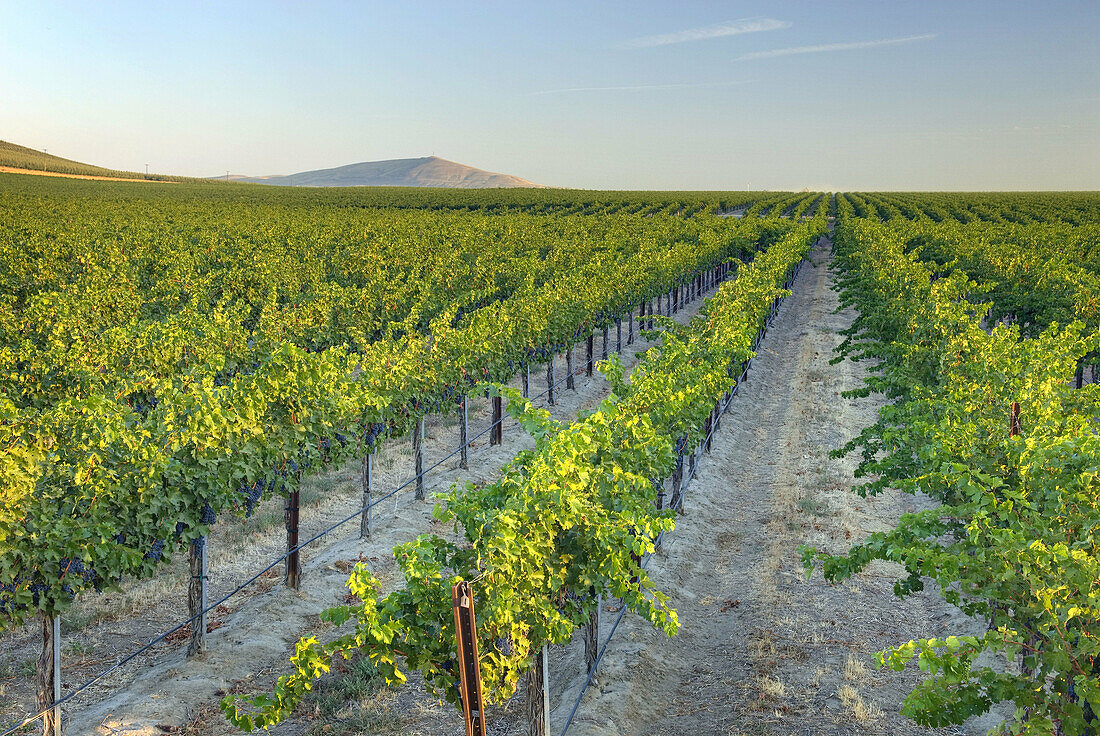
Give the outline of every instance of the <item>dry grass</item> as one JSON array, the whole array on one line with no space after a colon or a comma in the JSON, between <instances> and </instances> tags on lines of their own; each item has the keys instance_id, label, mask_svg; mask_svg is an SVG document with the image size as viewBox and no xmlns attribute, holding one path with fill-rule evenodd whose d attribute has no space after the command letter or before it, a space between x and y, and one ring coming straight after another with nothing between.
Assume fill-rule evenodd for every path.
<instances>
[{"instance_id":1,"label":"dry grass","mask_svg":"<svg viewBox=\"0 0 1100 736\"><path fill-rule=\"evenodd\" d=\"M771 637L771 633L766 630L759 630L754 633L749 642L748 650L751 656L755 659L764 659L770 657L774 657L776 653L775 643Z\"/></svg>"},{"instance_id":2,"label":"dry grass","mask_svg":"<svg viewBox=\"0 0 1100 736\"><path fill-rule=\"evenodd\" d=\"M783 683L777 678L766 676L762 676L756 679L756 687L762 698L769 700L778 700L784 697L786 693L786 689Z\"/></svg>"},{"instance_id":3,"label":"dry grass","mask_svg":"<svg viewBox=\"0 0 1100 736\"><path fill-rule=\"evenodd\" d=\"M851 682L861 682L865 680L867 676L867 668L861 659L857 657L854 653L850 653L844 668L844 673L845 679Z\"/></svg>"},{"instance_id":4,"label":"dry grass","mask_svg":"<svg viewBox=\"0 0 1100 736\"><path fill-rule=\"evenodd\" d=\"M882 720L884 716L883 712L873 703L869 705L864 702L859 692L850 685L843 685L838 689L837 696L856 722L863 724Z\"/></svg>"}]
</instances>

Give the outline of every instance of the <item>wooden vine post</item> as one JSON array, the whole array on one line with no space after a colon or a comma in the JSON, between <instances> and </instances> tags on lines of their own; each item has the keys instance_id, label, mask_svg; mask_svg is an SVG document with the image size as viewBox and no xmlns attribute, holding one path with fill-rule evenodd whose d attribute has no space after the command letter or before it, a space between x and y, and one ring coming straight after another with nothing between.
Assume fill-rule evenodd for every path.
<instances>
[{"instance_id":1,"label":"wooden vine post","mask_svg":"<svg viewBox=\"0 0 1100 736\"><path fill-rule=\"evenodd\" d=\"M484 702L480 669L472 591L468 582L462 581L452 587L452 597L456 634L456 647L458 655L459 677L459 688L466 731L467 736L486 736L486 727L484 716Z\"/></svg>"},{"instance_id":2,"label":"wooden vine post","mask_svg":"<svg viewBox=\"0 0 1100 736\"><path fill-rule=\"evenodd\" d=\"M189 556L190 578L188 590L188 607L191 620L191 637L186 656L190 658L205 653L205 636L207 628L207 586L208 574L207 537L200 537L190 543Z\"/></svg>"},{"instance_id":3,"label":"wooden vine post","mask_svg":"<svg viewBox=\"0 0 1100 736\"><path fill-rule=\"evenodd\" d=\"M711 430L707 439L706 448L707 452L710 453L714 434L719 430L721 419L721 403L717 401L711 413Z\"/></svg>"},{"instance_id":4,"label":"wooden vine post","mask_svg":"<svg viewBox=\"0 0 1100 736\"><path fill-rule=\"evenodd\" d=\"M615 317L616 333L616 353L621 353L623 344L622 339L622 321L620 317Z\"/></svg>"},{"instance_id":5,"label":"wooden vine post","mask_svg":"<svg viewBox=\"0 0 1100 736\"><path fill-rule=\"evenodd\" d=\"M522 379L522 395L525 399L530 397L530 363L525 361Z\"/></svg>"},{"instance_id":6,"label":"wooden vine post","mask_svg":"<svg viewBox=\"0 0 1100 736\"><path fill-rule=\"evenodd\" d=\"M546 373L548 400L548 406L555 406L555 394L554 361L554 357L552 354L547 365L547 375Z\"/></svg>"},{"instance_id":7,"label":"wooden vine post","mask_svg":"<svg viewBox=\"0 0 1100 736\"><path fill-rule=\"evenodd\" d=\"M601 360L607 361L609 354L609 324L604 324L602 332L602 345Z\"/></svg>"},{"instance_id":8,"label":"wooden vine post","mask_svg":"<svg viewBox=\"0 0 1100 736\"><path fill-rule=\"evenodd\" d=\"M300 586L301 567L300 552L297 548L299 544L300 494L301 472L300 469L296 475L295 489L287 495L286 503L284 509L284 519L286 531L286 540L287 556L285 562L285 573L284 580L286 587L297 590Z\"/></svg>"},{"instance_id":9,"label":"wooden vine post","mask_svg":"<svg viewBox=\"0 0 1100 736\"><path fill-rule=\"evenodd\" d=\"M586 375L590 377L594 376L594 334L589 334L586 340Z\"/></svg>"},{"instance_id":10,"label":"wooden vine post","mask_svg":"<svg viewBox=\"0 0 1100 736\"><path fill-rule=\"evenodd\" d=\"M459 467L463 469L468 469L468 395L463 395L459 404L459 444L460 458Z\"/></svg>"},{"instance_id":11,"label":"wooden vine post","mask_svg":"<svg viewBox=\"0 0 1100 736\"><path fill-rule=\"evenodd\" d=\"M424 457L423 448L425 432L424 422L424 418L420 417L416 422L412 436L412 447L414 456L415 484L415 498L422 501L425 497L424 474Z\"/></svg>"},{"instance_id":12,"label":"wooden vine post","mask_svg":"<svg viewBox=\"0 0 1100 736\"><path fill-rule=\"evenodd\" d=\"M502 444L503 412L503 400L502 396L498 395L492 398L492 427L490 433L490 445L498 445Z\"/></svg>"},{"instance_id":13,"label":"wooden vine post","mask_svg":"<svg viewBox=\"0 0 1100 736\"><path fill-rule=\"evenodd\" d=\"M540 652L535 655L533 665L527 676L527 704L529 731L530 736L548 736L550 732L550 725L549 720L550 714L548 706L549 698L548 667L548 645L544 645Z\"/></svg>"},{"instance_id":14,"label":"wooden vine post","mask_svg":"<svg viewBox=\"0 0 1100 736\"><path fill-rule=\"evenodd\" d=\"M373 452L368 448L363 454L362 458L361 475L362 497L362 511L360 529L360 537L367 540L372 536L370 531L372 512L371 506L372 502L373 474Z\"/></svg>"},{"instance_id":15,"label":"wooden vine post","mask_svg":"<svg viewBox=\"0 0 1100 736\"><path fill-rule=\"evenodd\" d=\"M566 353L566 371L567 369L566 385L567 389L575 390L575 381L574 350L574 346L571 342Z\"/></svg>"},{"instance_id":16,"label":"wooden vine post","mask_svg":"<svg viewBox=\"0 0 1100 736\"><path fill-rule=\"evenodd\" d=\"M1020 406L1018 402L1013 402L1011 406L1009 426L1009 436L1018 436L1021 430L1020 421Z\"/></svg>"},{"instance_id":17,"label":"wooden vine post","mask_svg":"<svg viewBox=\"0 0 1100 736\"><path fill-rule=\"evenodd\" d=\"M627 345L633 344L634 338L634 315L632 307L628 309L628 330Z\"/></svg>"},{"instance_id":18,"label":"wooden vine post","mask_svg":"<svg viewBox=\"0 0 1100 736\"><path fill-rule=\"evenodd\" d=\"M590 592L595 598L596 605L585 627L584 636L584 648L586 673L590 673L595 669L599 646L599 636L602 602L599 596L594 596L595 590Z\"/></svg>"},{"instance_id":19,"label":"wooden vine post","mask_svg":"<svg viewBox=\"0 0 1100 736\"><path fill-rule=\"evenodd\" d=\"M676 509L681 501L684 464L684 457L682 452L677 449L677 457L671 481L671 489L670 508ZM657 506L659 510L662 506L663 494L659 494Z\"/></svg>"},{"instance_id":20,"label":"wooden vine post","mask_svg":"<svg viewBox=\"0 0 1100 736\"><path fill-rule=\"evenodd\" d=\"M62 732L61 711L59 703L61 696L60 657L61 654L60 616L42 615L42 647L36 666L36 706L39 711L45 711L42 717L43 725L43 736L61 736Z\"/></svg>"}]
</instances>

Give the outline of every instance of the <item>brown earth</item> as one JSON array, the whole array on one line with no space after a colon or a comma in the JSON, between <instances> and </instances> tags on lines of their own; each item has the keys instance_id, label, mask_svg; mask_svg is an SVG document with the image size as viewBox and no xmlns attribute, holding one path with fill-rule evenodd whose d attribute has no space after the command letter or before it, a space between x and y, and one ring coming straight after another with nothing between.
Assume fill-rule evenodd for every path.
<instances>
[{"instance_id":1,"label":"brown earth","mask_svg":"<svg viewBox=\"0 0 1100 736\"><path fill-rule=\"evenodd\" d=\"M153 180L140 178L130 178L88 175L69 174L65 173L26 169L0 165L0 173L20 174L53 177L80 179L114 181L154 183L176 183L157 180Z\"/></svg>"}]
</instances>

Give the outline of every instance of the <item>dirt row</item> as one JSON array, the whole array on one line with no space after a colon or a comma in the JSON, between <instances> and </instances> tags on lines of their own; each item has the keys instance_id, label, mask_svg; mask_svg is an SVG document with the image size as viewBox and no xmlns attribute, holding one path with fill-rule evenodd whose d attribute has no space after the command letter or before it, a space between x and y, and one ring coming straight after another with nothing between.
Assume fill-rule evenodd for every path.
<instances>
[{"instance_id":1,"label":"dirt row","mask_svg":"<svg viewBox=\"0 0 1100 736\"><path fill-rule=\"evenodd\" d=\"M735 399L686 497L686 512L650 568L659 588L669 594L683 624L679 634L670 639L632 616L624 619L570 733L603 736L635 734L900 734L957 733L922 729L898 714L902 699L919 680L918 672L880 672L873 665L873 653L889 645L924 636L974 631L976 626L930 591L903 601L893 596L892 585L900 568L880 562L844 585L826 584L818 572L808 581L800 563L798 545L808 544L839 553L867 534L891 525L900 514L923 506L923 500L897 493L866 500L852 493L854 461L831 459L828 454L875 420L878 399L844 400L840 392L861 386L862 368L849 362L829 365L841 330L850 324L854 314L841 310L832 287L830 252L824 246L812 254L761 347L749 380ZM991 724L988 718L965 733L984 733Z\"/></svg>"}]
</instances>

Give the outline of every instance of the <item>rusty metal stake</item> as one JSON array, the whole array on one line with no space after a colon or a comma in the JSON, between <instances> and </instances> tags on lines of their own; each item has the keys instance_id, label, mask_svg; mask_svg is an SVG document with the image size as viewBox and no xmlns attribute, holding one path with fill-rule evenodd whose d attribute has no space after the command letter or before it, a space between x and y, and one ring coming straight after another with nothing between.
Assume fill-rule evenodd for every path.
<instances>
[{"instance_id":1,"label":"rusty metal stake","mask_svg":"<svg viewBox=\"0 0 1100 736\"><path fill-rule=\"evenodd\" d=\"M468 582L461 581L452 587L452 596L456 635L456 645L459 669L459 689L467 736L486 736L486 725L484 721L484 706L472 592Z\"/></svg>"}]
</instances>

